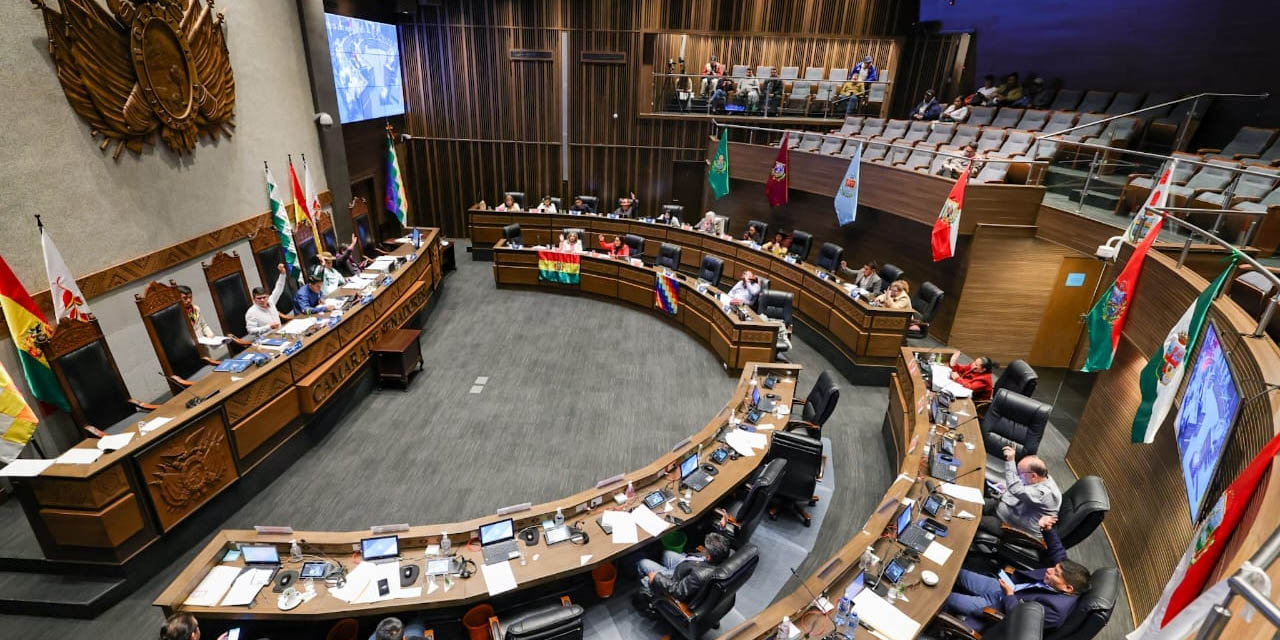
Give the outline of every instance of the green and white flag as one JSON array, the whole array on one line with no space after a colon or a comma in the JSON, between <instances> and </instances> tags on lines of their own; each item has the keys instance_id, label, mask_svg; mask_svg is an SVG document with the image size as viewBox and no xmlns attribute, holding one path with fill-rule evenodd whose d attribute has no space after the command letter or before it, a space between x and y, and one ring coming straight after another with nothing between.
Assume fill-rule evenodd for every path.
<instances>
[{"instance_id":1,"label":"green and white flag","mask_svg":"<svg viewBox=\"0 0 1280 640\"><path fill-rule=\"evenodd\" d=\"M713 192L715 200L721 198L730 193L729 178L729 154L726 128L722 130L721 136L716 151L713 156L708 174L708 180Z\"/></svg>"},{"instance_id":2,"label":"green and white flag","mask_svg":"<svg viewBox=\"0 0 1280 640\"><path fill-rule=\"evenodd\" d=\"M265 171L268 200L272 224L279 238L285 258L285 264L292 277L301 278L302 272L299 264L288 213L280 197L279 188L268 167Z\"/></svg>"},{"instance_id":3,"label":"green and white flag","mask_svg":"<svg viewBox=\"0 0 1280 640\"><path fill-rule=\"evenodd\" d=\"M1188 358L1202 330L1213 301L1232 272L1238 259L1237 253L1231 259L1226 268L1196 299L1171 329L1160 347L1152 356L1140 374L1140 387L1142 399L1132 425L1131 442L1136 443L1151 443L1173 404L1175 396L1184 376Z\"/></svg>"}]
</instances>

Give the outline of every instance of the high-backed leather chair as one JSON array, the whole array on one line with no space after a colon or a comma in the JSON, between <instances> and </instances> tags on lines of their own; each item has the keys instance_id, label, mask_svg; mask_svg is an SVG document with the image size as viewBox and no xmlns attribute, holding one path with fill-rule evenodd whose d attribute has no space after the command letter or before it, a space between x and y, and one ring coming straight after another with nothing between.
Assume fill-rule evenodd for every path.
<instances>
[{"instance_id":1,"label":"high-backed leather chair","mask_svg":"<svg viewBox=\"0 0 1280 640\"><path fill-rule=\"evenodd\" d=\"M1090 578L1090 589L1079 597L1076 606L1059 628L1046 634L1046 640L1091 640L1107 624L1115 608L1120 590L1120 571L1112 566L1093 571Z\"/></svg>"},{"instance_id":2,"label":"high-backed leather chair","mask_svg":"<svg viewBox=\"0 0 1280 640\"><path fill-rule=\"evenodd\" d=\"M583 638L584 630L583 622L584 610L582 606L572 603L567 596L562 596L561 602L533 608L508 616L503 621L496 617L490 617L490 638L506 640L574 640Z\"/></svg>"},{"instance_id":3,"label":"high-backed leather chair","mask_svg":"<svg viewBox=\"0 0 1280 640\"><path fill-rule=\"evenodd\" d=\"M111 434L122 432L156 406L133 399L120 373L96 318L91 316L87 321L65 318L58 323L52 335L39 345L70 405L73 420L81 428L92 427Z\"/></svg>"},{"instance_id":4,"label":"high-backed leather chair","mask_svg":"<svg viewBox=\"0 0 1280 640\"><path fill-rule=\"evenodd\" d=\"M719 257L708 254L703 257L698 273L698 279L708 282L713 286L719 287L723 273L723 260Z\"/></svg>"},{"instance_id":5,"label":"high-backed leather chair","mask_svg":"<svg viewBox=\"0 0 1280 640\"><path fill-rule=\"evenodd\" d=\"M812 236L808 232L797 230L793 232L790 246L788 249L788 254L796 257L797 261L803 261L807 260L811 249L812 241Z\"/></svg>"},{"instance_id":6,"label":"high-backed leather chair","mask_svg":"<svg viewBox=\"0 0 1280 640\"><path fill-rule=\"evenodd\" d=\"M696 597L687 603L681 603L669 597L658 600L655 604L655 608L661 617L675 629L679 636L687 640L699 639L708 631L718 626L720 621L734 606L738 589L750 579L759 562L759 551L755 545L748 543L734 553L719 566L708 583Z\"/></svg>"},{"instance_id":7,"label":"high-backed leather chair","mask_svg":"<svg viewBox=\"0 0 1280 640\"><path fill-rule=\"evenodd\" d=\"M208 264L202 261L201 265L208 286L213 298L215 310L224 334L234 339L229 345L231 352L237 352L248 346L249 341L243 339L248 335L245 314L252 304L247 283L241 262L236 252L229 254L219 251Z\"/></svg>"},{"instance_id":8,"label":"high-backed leather chair","mask_svg":"<svg viewBox=\"0 0 1280 640\"><path fill-rule=\"evenodd\" d=\"M766 317L782 321L785 326L779 329L779 336L775 346L780 360L786 361L785 357L781 354L790 348L782 339L782 332L792 326L793 302L794 295L789 292L771 290L767 291L762 290L757 300L758 306L757 312Z\"/></svg>"},{"instance_id":9,"label":"high-backed leather chair","mask_svg":"<svg viewBox=\"0 0 1280 640\"><path fill-rule=\"evenodd\" d=\"M640 236L632 234L626 234L622 237L623 243L629 247L630 256L638 259L643 257L645 244L645 239Z\"/></svg>"},{"instance_id":10,"label":"high-backed leather chair","mask_svg":"<svg viewBox=\"0 0 1280 640\"><path fill-rule=\"evenodd\" d=\"M309 269L312 265L317 264L317 257L318 251L315 237L313 235L309 225L304 224L297 226L294 230L295 247L300 266L305 269ZM272 271L276 270L273 264Z\"/></svg>"},{"instance_id":11,"label":"high-backed leather chair","mask_svg":"<svg viewBox=\"0 0 1280 640\"><path fill-rule=\"evenodd\" d=\"M1003 370L993 386L993 395L1001 389L1007 389L1027 397L1032 397L1037 387L1038 376L1032 367L1025 360L1018 359L1009 363Z\"/></svg>"},{"instance_id":12,"label":"high-backed leather chair","mask_svg":"<svg viewBox=\"0 0 1280 640\"><path fill-rule=\"evenodd\" d=\"M661 207L661 212L678 219L683 219L684 208L682 205L672 204L663 204Z\"/></svg>"},{"instance_id":13,"label":"high-backed leather chair","mask_svg":"<svg viewBox=\"0 0 1280 640\"><path fill-rule=\"evenodd\" d=\"M768 224L762 221L756 220L750 220L747 225L748 229L754 229L761 245L769 240L767 235L768 229Z\"/></svg>"},{"instance_id":14,"label":"high-backed leather chair","mask_svg":"<svg viewBox=\"0 0 1280 640\"><path fill-rule=\"evenodd\" d=\"M682 251L682 246L667 243L662 243L659 248L657 259L655 264L660 267L664 267L672 271L678 271L681 259Z\"/></svg>"},{"instance_id":15,"label":"high-backed leather chair","mask_svg":"<svg viewBox=\"0 0 1280 640\"><path fill-rule=\"evenodd\" d=\"M822 245L817 259L815 264L816 266L829 272L837 272L843 257L844 249L838 245L828 242Z\"/></svg>"},{"instance_id":16,"label":"high-backed leather chair","mask_svg":"<svg viewBox=\"0 0 1280 640\"><path fill-rule=\"evenodd\" d=\"M599 212L599 197L592 195L578 195L574 197L582 200L584 204L588 206L592 212Z\"/></svg>"},{"instance_id":17,"label":"high-backed leather chair","mask_svg":"<svg viewBox=\"0 0 1280 640\"><path fill-rule=\"evenodd\" d=\"M278 236L272 228L260 228L248 237L254 256L254 261L258 271L262 285L268 290L272 290L279 275L277 265L285 263L285 258ZM292 301L296 292L297 282L295 278L286 278L285 290L278 300L276 306L276 310L283 315L292 314L293 308Z\"/></svg>"},{"instance_id":18,"label":"high-backed leather chair","mask_svg":"<svg viewBox=\"0 0 1280 640\"><path fill-rule=\"evenodd\" d=\"M521 228L517 222L503 226L502 234L508 245L517 246L523 246L524 244Z\"/></svg>"},{"instance_id":19,"label":"high-backed leather chair","mask_svg":"<svg viewBox=\"0 0 1280 640\"><path fill-rule=\"evenodd\" d=\"M890 263L884 263L877 272L881 279L880 287L877 293L885 291L892 282L903 278L904 272L902 269Z\"/></svg>"},{"instance_id":20,"label":"high-backed leather chair","mask_svg":"<svg viewBox=\"0 0 1280 640\"><path fill-rule=\"evenodd\" d=\"M503 196L503 203L505 200L506 196L512 196L515 202L523 209L525 208L525 193L520 191L504 191Z\"/></svg>"},{"instance_id":21,"label":"high-backed leather chair","mask_svg":"<svg viewBox=\"0 0 1280 640\"><path fill-rule=\"evenodd\" d=\"M563 204L561 198L556 196L551 196L551 201L555 206L557 212L563 212L564 210Z\"/></svg>"},{"instance_id":22,"label":"high-backed leather chair","mask_svg":"<svg viewBox=\"0 0 1280 640\"><path fill-rule=\"evenodd\" d=\"M823 465L822 444L820 440L797 432L781 431L775 433L765 459L770 460L778 459L787 461L786 473L776 496L776 501L785 503L794 514L801 519L806 527L811 526L811 517L802 505L812 506L817 503L818 497L814 492ZM776 518L776 507L769 515Z\"/></svg>"},{"instance_id":23,"label":"high-backed leather chair","mask_svg":"<svg viewBox=\"0 0 1280 640\"><path fill-rule=\"evenodd\" d=\"M1052 407L1047 404L1003 388L994 395L991 404L982 419L980 428L987 456L986 478L995 483L1003 482L1005 462L1002 451L1005 446L1015 446L1017 459L1037 453Z\"/></svg>"},{"instance_id":24,"label":"high-backed leather chair","mask_svg":"<svg viewBox=\"0 0 1280 640\"><path fill-rule=\"evenodd\" d=\"M1045 615L1043 605L1032 600L1019 603L999 621L988 627L980 633L969 626L967 622L949 613L940 613L931 628L943 638L955 638L979 640L1042 640L1044 632L1044 621Z\"/></svg>"},{"instance_id":25,"label":"high-backed leather chair","mask_svg":"<svg viewBox=\"0 0 1280 640\"><path fill-rule=\"evenodd\" d=\"M322 212L314 212L317 228L321 236L321 246L323 250L331 252L336 252L338 246L334 224L331 213L320 211Z\"/></svg>"},{"instance_id":26,"label":"high-backed leather chair","mask_svg":"<svg viewBox=\"0 0 1280 640\"><path fill-rule=\"evenodd\" d=\"M809 436L815 438L820 438L821 429L834 411L839 401L840 389L831 371L823 370L817 380L804 399L793 398L792 405L798 404L803 406L799 420L791 420L784 429L788 431L798 427L803 427Z\"/></svg>"},{"instance_id":27,"label":"high-backed leather chair","mask_svg":"<svg viewBox=\"0 0 1280 640\"><path fill-rule=\"evenodd\" d=\"M579 240L585 249L588 247L590 240L588 237L584 228L564 228L561 232L566 239L568 238L570 233L576 233Z\"/></svg>"},{"instance_id":28,"label":"high-backed leather chair","mask_svg":"<svg viewBox=\"0 0 1280 640\"><path fill-rule=\"evenodd\" d=\"M928 329L938 310L945 293L931 282L925 281L919 288L917 292L912 298L912 308L914 312L913 322L914 328L909 328L906 335L910 338L921 339L928 336Z\"/></svg>"},{"instance_id":29,"label":"high-backed leather chair","mask_svg":"<svg viewBox=\"0 0 1280 640\"><path fill-rule=\"evenodd\" d=\"M158 282L149 283L143 294L135 294L135 301L165 377L173 393L177 394L211 371L219 363L204 356L196 339L195 333L182 308L180 296L176 283L171 280L168 285Z\"/></svg>"},{"instance_id":30,"label":"high-backed leather chair","mask_svg":"<svg viewBox=\"0 0 1280 640\"><path fill-rule=\"evenodd\" d=\"M776 459L768 462L753 473L746 483L746 493L738 497L732 497L716 512L727 519L727 526L723 528L716 527L717 531L729 539L732 548L738 549L745 545L767 512L770 503L782 485L788 463L786 459Z\"/></svg>"},{"instance_id":31,"label":"high-backed leather chair","mask_svg":"<svg viewBox=\"0 0 1280 640\"><path fill-rule=\"evenodd\" d=\"M1090 536L1104 520L1110 508L1109 497L1102 477L1092 475L1081 478L1063 493L1062 500L1054 530L1059 536L1065 548L1071 548ZM1045 544L1039 539L1031 539L1016 531L1004 530L1004 535L997 537L981 531L975 535L972 547L975 552L993 559L996 566L1012 565L1021 569L1033 569L1044 568L1050 564Z\"/></svg>"},{"instance_id":32,"label":"high-backed leather chair","mask_svg":"<svg viewBox=\"0 0 1280 640\"><path fill-rule=\"evenodd\" d=\"M361 257L372 256L376 254L376 248L378 241L369 211L367 199L356 195L349 206L350 213L359 246Z\"/></svg>"}]
</instances>

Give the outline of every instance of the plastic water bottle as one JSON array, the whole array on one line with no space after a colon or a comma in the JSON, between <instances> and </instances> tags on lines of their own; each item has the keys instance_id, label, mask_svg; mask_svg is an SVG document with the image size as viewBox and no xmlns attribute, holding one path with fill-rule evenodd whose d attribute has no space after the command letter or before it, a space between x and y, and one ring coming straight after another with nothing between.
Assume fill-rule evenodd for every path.
<instances>
[{"instance_id":1,"label":"plastic water bottle","mask_svg":"<svg viewBox=\"0 0 1280 640\"><path fill-rule=\"evenodd\" d=\"M857 623L857 615L853 610L853 605L851 600L846 597L842 597L838 602L834 621L836 634L841 638L845 640L852 640Z\"/></svg>"},{"instance_id":2,"label":"plastic water bottle","mask_svg":"<svg viewBox=\"0 0 1280 640\"><path fill-rule=\"evenodd\" d=\"M635 498L635 490L634 486L632 482L628 482L625 493L626 499L629 501Z\"/></svg>"},{"instance_id":3,"label":"plastic water bottle","mask_svg":"<svg viewBox=\"0 0 1280 640\"><path fill-rule=\"evenodd\" d=\"M451 545L448 532L446 530L442 535L440 543L440 550L442 556L446 556L450 555Z\"/></svg>"}]
</instances>

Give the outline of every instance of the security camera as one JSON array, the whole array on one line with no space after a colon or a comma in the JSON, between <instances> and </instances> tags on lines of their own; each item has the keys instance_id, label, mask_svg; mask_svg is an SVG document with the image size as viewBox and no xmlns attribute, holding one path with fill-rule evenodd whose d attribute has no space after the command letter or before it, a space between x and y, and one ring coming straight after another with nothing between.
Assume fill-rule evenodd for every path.
<instances>
[{"instance_id":1,"label":"security camera","mask_svg":"<svg viewBox=\"0 0 1280 640\"><path fill-rule=\"evenodd\" d=\"M334 123L332 116L324 111L319 113L315 114L314 118L318 125L325 128L331 127Z\"/></svg>"},{"instance_id":2,"label":"security camera","mask_svg":"<svg viewBox=\"0 0 1280 640\"><path fill-rule=\"evenodd\" d=\"M1123 236L1113 236L1107 240L1104 244L1098 246L1095 252L1095 256L1104 260L1110 260L1115 259L1118 254L1120 246L1123 242Z\"/></svg>"}]
</instances>

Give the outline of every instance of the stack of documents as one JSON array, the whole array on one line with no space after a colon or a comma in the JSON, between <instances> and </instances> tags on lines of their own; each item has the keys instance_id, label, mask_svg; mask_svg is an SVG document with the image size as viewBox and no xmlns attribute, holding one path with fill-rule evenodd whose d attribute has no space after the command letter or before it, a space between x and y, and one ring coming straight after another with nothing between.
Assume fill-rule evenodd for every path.
<instances>
[{"instance_id":1,"label":"stack of documents","mask_svg":"<svg viewBox=\"0 0 1280 640\"><path fill-rule=\"evenodd\" d=\"M0 469L0 477L32 477L37 476L47 468L55 463L55 460L45 460L17 459Z\"/></svg>"},{"instance_id":2,"label":"stack of documents","mask_svg":"<svg viewBox=\"0 0 1280 640\"><path fill-rule=\"evenodd\" d=\"M886 601L870 589L864 589L853 599L854 608L862 623L870 627L889 640L912 640L922 625Z\"/></svg>"},{"instance_id":3,"label":"stack of documents","mask_svg":"<svg viewBox=\"0 0 1280 640\"><path fill-rule=\"evenodd\" d=\"M184 602L184 606L197 606L210 607L217 606L230 588L240 572L239 567L229 566L217 566L212 569Z\"/></svg>"},{"instance_id":4,"label":"stack of documents","mask_svg":"<svg viewBox=\"0 0 1280 640\"><path fill-rule=\"evenodd\" d=\"M270 583L273 570L268 568L254 568L245 570L237 576L219 606L236 606L249 605L254 601L262 587Z\"/></svg>"},{"instance_id":5,"label":"stack of documents","mask_svg":"<svg viewBox=\"0 0 1280 640\"><path fill-rule=\"evenodd\" d=\"M755 456L755 449L759 449L764 450L767 446L767 437L764 433L746 431L741 429L734 429L727 432L725 436L725 441L742 456L747 457Z\"/></svg>"},{"instance_id":6,"label":"stack of documents","mask_svg":"<svg viewBox=\"0 0 1280 640\"><path fill-rule=\"evenodd\" d=\"M635 522L631 513L626 511L606 510L601 517L603 524L612 529L612 542L616 544L633 544L639 541Z\"/></svg>"},{"instance_id":7,"label":"stack of documents","mask_svg":"<svg viewBox=\"0 0 1280 640\"><path fill-rule=\"evenodd\" d=\"M88 465L94 462L105 453L102 449L94 448L72 448L61 455L54 461L58 464L73 464Z\"/></svg>"},{"instance_id":8,"label":"stack of documents","mask_svg":"<svg viewBox=\"0 0 1280 640\"><path fill-rule=\"evenodd\" d=\"M305 318L297 318L290 321L280 328L280 332L289 335L296 335L304 333L317 323L317 319L313 317L307 317Z\"/></svg>"}]
</instances>

